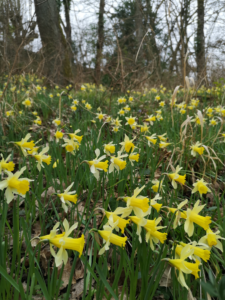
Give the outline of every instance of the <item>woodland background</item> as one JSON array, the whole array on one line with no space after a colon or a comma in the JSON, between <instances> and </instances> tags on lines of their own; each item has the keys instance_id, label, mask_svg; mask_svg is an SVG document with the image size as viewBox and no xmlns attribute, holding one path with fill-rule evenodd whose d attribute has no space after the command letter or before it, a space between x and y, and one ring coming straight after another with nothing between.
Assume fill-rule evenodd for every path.
<instances>
[{"instance_id":1,"label":"woodland background","mask_svg":"<svg viewBox=\"0 0 225 300\"><path fill-rule=\"evenodd\" d=\"M151 85L163 84L172 88L176 84L184 82L186 76L193 77L194 80L207 85L223 80L225 76L224 53L225 5L224 1L216 0L124 0L120 1L100 0L0 0L0 74L33 72L40 76L45 76L50 84L58 84L62 85L70 83L80 84L84 82L92 82L118 88L122 91L128 88L134 89Z\"/></svg>"}]
</instances>

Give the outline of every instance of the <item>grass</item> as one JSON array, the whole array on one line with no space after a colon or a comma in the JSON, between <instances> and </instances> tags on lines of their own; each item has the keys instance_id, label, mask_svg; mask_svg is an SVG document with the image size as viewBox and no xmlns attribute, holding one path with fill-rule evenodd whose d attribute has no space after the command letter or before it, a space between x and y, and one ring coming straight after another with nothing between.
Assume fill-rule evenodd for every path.
<instances>
[{"instance_id":1,"label":"grass","mask_svg":"<svg viewBox=\"0 0 225 300\"><path fill-rule=\"evenodd\" d=\"M193 208L198 198L205 206L199 215L212 217L210 227L213 232L220 230L220 235L224 238L224 139L223 135L225 110L220 106L223 100L225 90L221 87L187 91L178 91L176 105L172 108L174 124L172 120L170 102L173 92L159 87L142 93L133 91L122 95L102 87L98 88L87 84L85 90L76 91L71 87L64 89L44 89L44 81L33 75L13 77L0 105L3 117L4 128L0 127L0 151L5 159L8 155L15 164L14 173L23 167L27 167L22 177L31 179L29 191L22 197L17 194L11 202L7 204L4 188L0 193L1 204L0 209L0 291L1 299L86 299L145 299L186 299L191 294L198 299L207 299L207 295L210 291L204 283L213 280L218 283L224 274L225 261L224 253L215 247L210 248L210 260L201 262L199 276L196 280L192 274L184 275L189 290L181 286L177 279L178 271L167 262L165 258L175 259L175 247L182 241L186 243L200 240L207 232L195 223L194 233L190 238L184 230L184 218L177 228L173 229L175 214L168 213L167 207L177 207L183 200L188 199L188 204L181 209ZM144 218L152 220L161 216L160 226L166 226L159 231L168 235L165 243L157 242L153 250L145 240L147 231L142 227L141 234L142 244L137 233L137 225L131 222L126 226L124 234L114 231L112 232L127 239L125 248L111 244L103 255L98 255L104 241L98 232L109 221L99 208L112 212L119 207L127 207L121 197L131 197L136 189L146 185L140 194L151 200L157 195L152 188L154 179L158 179L163 186L159 193L162 198L157 202L163 205L158 213L153 207L150 214ZM78 226L70 236L77 239L83 234L85 238L85 244L81 257L76 250L67 250L69 258L67 264L57 267L48 243L40 243L34 237L48 235L58 221L63 232L63 222L66 218L71 225L77 222ZM85 161L94 161L96 149L100 149L100 156L104 154L104 144L115 143L115 156L121 149L120 143L124 141L125 134L132 140L135 146L134 152L139 153L139 161L131 163L128 157L123 158L126 162L126 168L111 173L100 170L98 182ZM40 152L47 144L50 149L46 154L51 156L51 163L38 170L36 158L31 155L25 157L18 146L12 142L19 141L30 133ZM78 149L73 154L67 151L63 139L56 142L55 134L57 130L64 132L64 137L78 129L83 137ZM77 200L66 213L57 194L62 193L74 181L72 190L76 190ZM186 175L186 182L174 189L167 174L173 173L178 164L181 168L180 175ZM159 135L167 133L169 145L162 150L159 146L159 138L156 144L149 144L145 136L154 134ZM192 194L193 183L203 177L211 191L200 198L199 192ZM136 117L137 126L132 130L124 116L118 116L118 110L128 104L131 110L124 115ZM148 132L141 132L141 126L149 115L156 115L161 108L162 121L159 117L149 127ZM190 146L197 142L201 142L205 149L203 155L192 156ZM122 120L118 133L113 131L114 126L112 122L105 122L108 116ZM206 119L204 124L197 124L194 120L198 113ZM200 100L192 109L185 107L184 100L190 107L196 97ZM126 98L126 104L118 105L117 99L122 96ZM213 117L208 117L207 107L214 107ZM32 103L31 107L24 107L23 102L27 98ZM100 121L96 116L101 110L106 116ZM76 111L71 110L73 99L77 99ZM42 125L33 123L38 118L32 114L36 111ZM51 121L61 118L61 124L57 127ZM0 84L1 91L7 78L3 77ZM2 171L0 181L4 180L8 175ZM214 127L209 124L213 118L217 123ZM93 107L90 111L84 105L88 103ZM191 122L186 122L188 115L193 117ZM160 107L160 101L165 101L165 107ZM12 116L7 116L8 111L13 111ZM160 96L161 100L155 101L156 96ZM111 162L108 154L106 159ZM128 101L132 95L133 101ZM184 115L179 111L185 110Z\"/></svg>"}]
</instances>

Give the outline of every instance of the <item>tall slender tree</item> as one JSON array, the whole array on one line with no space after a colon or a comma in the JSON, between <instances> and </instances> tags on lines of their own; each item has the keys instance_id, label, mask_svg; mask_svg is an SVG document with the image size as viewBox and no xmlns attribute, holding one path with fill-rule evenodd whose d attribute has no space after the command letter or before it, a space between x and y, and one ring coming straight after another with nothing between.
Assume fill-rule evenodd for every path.
<instances>
[{"instance_id":1,"label":"tall slender tree","mask_svg":"<svg viewBox=\"0 0 225 300\"><path fill-rule=\"evenodd\" d=\"M105 4L105 0L100 0L99 11L98 28L98 32L97 49L96 54L95 73L95 80L97 85L101 84L100 83L101 77L101 65L103 49L104 41L104 16Z\"/></svg>"},{"instance_id":2,"label":"tall slender tree","mask_svg":"<svg viewBox=\"0 0 225 300\"><path fill-rule=\"evenodd\" d=\"M205 6L204 0L198 0L197 14L198 16L197 30L196 45L196 54L197 70L197 74L199 80L203 75L204 75L206 62L205 59L205 47L204 28Z\"/></svg>"}]
</instances>

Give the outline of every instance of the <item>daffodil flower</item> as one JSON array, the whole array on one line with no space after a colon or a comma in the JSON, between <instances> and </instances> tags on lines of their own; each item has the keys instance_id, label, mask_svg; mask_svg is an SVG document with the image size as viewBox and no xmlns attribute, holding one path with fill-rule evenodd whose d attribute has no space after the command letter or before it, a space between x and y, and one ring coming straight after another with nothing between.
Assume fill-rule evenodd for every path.
<instances>
[{"instance_id":1,"label":"daffodil flower","mask_svg":"<svg viewBox=\"0 0 225 300\"><path fill-rule=\"evenodd\" d=\"M29 99L27 99L23 101L22 104L26 107L31 107L32 103Z\"/></svg>"},{"instance_id":2,"label":"daffodil flower","mask_svg":"<svg viewBox=\"0 0 225 300\"><path fill-rule=\"evenodd\" d=\"M150 204L152 208L153 206L154 210L155 208L157 212L159 212L162 206L162 204L159 204L157 201L162 199L162 197L158 194L157 193L153 199L151 199Z\"/></svg>"},{"instance_id":3,"label":"daffodil flower","mask_svg":"<svg viewBox=\"0 0 225 300\"><path fill-rule=\"evenodd\" d=\"M60 266L63 262L66 264L68 260L68 254L66 250L74 250L78 252L79 252L79 257L80 257L83 251L84 245L85 244L84 235L81 236L81 238L73 239L75 238L70 238L69 236L72 232L72 231L76 229L79 223L75 223L71 228L69 228L69 224L67 220L66 219L63 221L63 225L66 231L61 234L57 235L56 232L57 227L58 229L59 223L56 224L50 234L45 236L40 237L41 242L42 241L49 241L50 245L50 251L55 260L56 267ZM53 248L53 246L54 246L60 249L59 250L57 254L55 252Z\"/></svg>"},{"instance_id":4,"label":"daffodil flower","mask_svg":"<svg viewBox=\"0 0 225 300\"><path fill-rule=\"evenodd\" d=\"M206 235L201 238L198 243L200 245L206 245L211 249L213 246L217 248L223 252L223 246L219 239L225 240L225 238L223 238L219 235L220 233L220 231L213 232L209 227L206 231Z\"/></svg>"},{"instance_id":5,"label":"daffodil flower","mask_svg":"<svg viewBox=\"0 0 225 300\"><path fill-rule=\"evenodd\" d=\"M192 248L188 245L181 250L180 257L179 259L163 259L166 260L174 267L179 270L178 280L181 285L187 289L189 289L185 281L183 273L188 274L193 274L197 280L198 277L199 278L198 272L200 271L199 267L200 263L197 259L196 263L190 263L184 260L186 259L194 253L194 249L190 249Z\"/></svg>"},{"instance_id":6,"label":"daffodil flower","mask_svg":"<svg viewBox=\"0 0 225 300\"><path fill-rule=\"evenodd\" d=\"M209 250L207 250L207 246L202 245L198 245L197 242L194 241L194 242L188 244L192 250L193 248L194 250L194 252L189 258L193 260L199 260L201 263L201 259L203 259L206 263L210 258L210 254L211 254ZM180 245L177 245L175 250L176 254L178 254L180 256L182 249L188 245L180 241Z\"/></svg>"},{"instance_id":7,"label":"daffodil flower","mask_svg":"<svg viewBox=\"0 0 225 300\"><path fill-rule=\"evenodd\" d=\"M157 141L156 134L152 134L151 136L145 136L145 137L148 141L148 146L149 146L152 144L150 143L155 144L156 144Z\"/></svg>"},{"instance_id":8,"label":"daffodil flower","mask_svg":"<svg viewBox=\"0 0 225 300\"><path fill-rule=\"evenodd\" d=\"M134 124L135 122L136 117L129 116L131 117L125 117L126 121L127 119L127 123L124 124L126 125L130 125L130 126Z\"/></svg>"},{"instance_id":9,"label":"daffodil flower","mask_svg":"<svg viewBox=\"0 0 225 300\"><path fill-rule=\"evenodd\" d=\"M186 175L180 175L178 174L179 172L182 168L183 167L179 167L179 164L176 168L175 173L168 174L168 177L173 181L171 182L174 189L177 189L177 183L175 182L179 182L182 185L186 184L185 183Z\"/></svg>"},{"instance_id":10,"label":"daffodil flower","mask_svg":"<svg viewBox=\"0 0 225 300\"><path fill-rule=\"evenodd\" d=\"M152 122L156 121L156 117L154 115L153 117L153 113L152 115L148 116L148 118L144 120L150 123L151 125L155 124Z\"/></svg>"},{"instance_id":11,"label":"daffodil flower","mask_svg":"<svg viewBox=\"0 0 225 300\"><path fill-rule=\"evenodd\" d=\"M76 191L70 191L70 190L74 184L74 181L69 187L67 187L66 191L65 189L63 193L57 194L57 195L60 199L62 203L62 207L67 214L68 210L68 206L71 207L72 207L71 201L72 202L75 204L77 203L77 196Z\"/></svg>"},{"instance_id":12,"label":"daffodil flower","mask_svg":"<svg viewBox=\"0 0 225 300\"><path fill-rule=\"evenodd\" d=\"M13 142L16 144L20 147L22 152L24 156L27 156L27 154L26 150L30 150L35 147L34 141L32 141L28 142L28 141L31 137L31 135L29 132L22 140L18 142Z\"/></svg>"},{"instance_id":13,"label":"daffodil flower","mask_svg":"<svg viewBox=\"0 0 225 300\"><path fill-rule=\"evenodd\" d=\"M202 155L205 149L204 148L200 142L197 142L193 145L189 147L192 149L191 154L192 156L196 157L197 152L199 155Z\"/></svg>"},{"instance_id":14,"label":"daffodil flower","mask_svg":"<svg viewBox=\"0 0 225 300\"><path fill-rule=\"evenodd\" d=\"M75 133L68 133L69 137L75 141L76 141L80 144L82 140L83 136L78 136L77 134L82 130L78 129L73 132Z\"/></svg>"},{"instance_id":15,"label":"daffodil flower","mask_svg":"<svg viewBox=\"0 0 225 300\"><path fill-rule=\"evenodd\" d=\"M142 243L141 231L142 227L144 227L147 223L147 219L144 218L148 215L150 214L151 208L149 207L148 211L144 213L142 209L136 207L134 211L136 216L130 216L129 219L134 223L137 225L137 234L139 238L139 242Z\"/></svg>"},{"instance_id":16,"label":"daffodil flower","mask_svg":"<svg viewBox=\"0 0 225 300\"><path fill-rule=\"evenodd\" d=\"M125 201L127 205L127 208L129 208L129 210L126 209L126 213L122 215L124 216L123 217L130 215L130 214L134 209L134 212L136 207L141 209L144 213L150 210L149 215L151 211L151 208L149 204L149 199L146 197L139 195L141 191L145 188L145 185L140 188L136 188L134 191L133 195L130 197L122 197L123 201Z\"/></svg>"},{"instance_id":17,"label":"daffodil flower","mask_svg":"<svg viewBox=\"0 0 225 300\"><path fill-rule=\"evenodd\" d=\"M19 178L22 174L25 171L26 167L24 167L19 171L17 171L14 175L12 172L5 170L5 172L8 176L7 178L0 182L0 190L2 190L6 189L5 194L5 198L6 196L7 203L9 203L13 200L14 196L14 194L17 194L23 197L24 199L26 192L30 191L29 190L29 182L34 180L31 180L27 178Z\"/></svg>"},{"instance_id":18,"label":"daffodil flower","mask_svg":"<svg viewBox=\"0 0 225 300\"><path fill-rule=\"evenodd\" d=\"M64 140L65 144L61 145L66 148L67 152L69 152L74 155L75 155L75 151L79 149L79 143L76 141L72 139L64 138Z\"/></svg>"},{"instance_id":19,"label":"daffodil flower","mask_svg":"<svg viewBox=\"0 0 225 300\"><path fill-rule=\"evenodd\" d=\"M156 244L160 241L163 244L167 238L167 233L163 233L158 230L160 230L166 227L167 226L158 226L162 219L160 216L159 218L152 220L147 220L147 222L145 226L144 227L147 233L146 234L146 241L147 243L150 242L150 246L153 251L154 251L154 244Z\"/></svg>"},{"instance_id":20,"label":"daffodil flower","mask_svg":"<svg viewBox=\"0 0 225 300\"><path fill-rule=\"evenodd\" d=\"M211 192L211 191L207 186L208 183L205 182L203 178L200 180L198 179L196 183L193 184L194 188L192 191L192 194L196 192L199 192L200 193L200 197L202 197L202 194L206 194L207 192Z\"/></svg>"},{"instance_id":21,"label":"daffodil flower","mask_svg":"<svg viewBox=\"0 0 225 300\"><path fill-rule=\"evenodd\" d=\"M11 172L12 171L14 170L15 166L15 165L12 161L8 162L11 156L11 153L5 160L2 153L1 155L2 159L0 162L0 175L1 173L1 172L6 170Z\"/></svg>"},{"instance_id":22,"label":"daffodil flower","mask_svg":"<svg viewBox=\"0 0 225 300\"><path fill-rule=\"evenodd\" d=\"M129 162L130 160L132 167L134 164L133 163L134 161L138 162L139 161L139 157L140 155L138 153L134 152L130 154L129 157Z\"/></svg>"},{"instance_id":23,"label":"daffodil flower","mask_svg":"<svg viewBox=\"0 0 225 300\"><path fill-rule=\"evenodd\" d=\"M172 214L176 213L175 219L173 224L173 228L176 229L179 224L180 226L180 218L182 218L186 219L187 217L186 212L181 212L177 210L183 209L181 208L188 203L188 200L187 199L183 201L176 207L178 208L164 207L167 208Z\"/></svg>"},{"instance_id":24,"label":"daffodil flower","mask_svg":"<svg viewBox=\"0 0 225 300\"><path fill-rule=\"evenodd\" d=\"M96 118L98 118L100 122L106 115L107 114L102 114L101 112L96 114Z\"/></svg>"},{"instance_id":25,"label":"daffodil flower","mask_svg":"<svg viewBox=\"0 0 225 300\"><path fill-rule=\"evenodd\" d=\"M57 144L61 138L62 139L64 134L60 131L56 131L55 136Z\"/></svg>"},{"instance_id":26,"label":"daffodil flower","mask_svg":"<svg viewBox=\"0 0 225 300\"><path fill-rule=\"evenodd\" d=\"M96 158L92 161L84 161L87 162L89 164L91 173L94 175L97 180L99 180L99 170L104 170L102 171L107 172L108 168L108 160L102 162L103 159L105 159L106 155L99 157L100 153L100 150L98 149L95 150Z\"/></svg>"},{"instance_id":27,"label":"daffodil flower","mask_svg":"<svg viewBox=\"0 0 225 300\"><path fill-rule=\"evenodd\" d=\"M32 155L37 161L37 167L39 171L41 171L41 167L45 168L44 167L43 162L47 164L48 165L50 165L51 161L51 156L49 155L45 155L45 153L49 151L49 147L48 146L44 148L40 153L36 154L32 154Z\"/></svg>"},{"instance_id":28,"label":"daffodil flower","mask_svg":"<svg viewBox=\"0 0 225 300\"><path fill-rule=\"evenodd\" d=\"M120 159L128 156L128 154L125 154L121 155L121 151L118 151L118 156L116 157L112 156L110 160L111 162L110 166L109 167L109 173L113 172L115 167L118 172L119 172L119 171L124 169L126 166L126 161Z\"/></svg>"},{"instance_id":29,"label":"daffodil flower","mask_svg":"<svg viewBox=\"0 0 225 300\"><path fill-rule=\"evenodd\" d=\"M115 153L115 144L112 143L114 142L111 142L107 144L104 144L104 153L108 154L106 155L110 155L114 153Z\"/></svg>"},{"instance_id":30,"label":"daffodil flower","mask_svg":"<svg viewBox=\"0 0 225 300\"><path fill-rule=\"evenodd\" d=\"M109 247L110 243L111 243L120 247L123 248L125 247L127 239L127 237L121 237L115 234L113 234L113 231L116 226L118 226L119 220L118 220L114 223L111 222L111 220L108 221L110 222L109 224L104 226L104 230L98 230L99 235L103 238L103 242L105 245L100 249L99 254L100 255L102 255L105 251L109 250Z\"/></svg>"},{"instance_id":31,"label":"daffodil flower","mask_svg":"<svg viewBox=\"0 0 225 300\"><path fill-rule=\"evenodd\" d=\"M59 126L61 123L62 122L58 119L56 119L52 121L53 124L57 126Z\"/></svg>"},{"instance_id":32,"label":"daffodil flower","mask_svg":"<svg viewBox=\"0 0 225 300\"><path fill-rule=\"evenodd\" d=\"M110 212L103 209L101 209L104 213L106 216L109 222L104 225L109 225L113 223L116 223L115 230L119 232L119 228L120 229L122 234L124 234L125 227L129 224L129 220L125 220L124 218L118 216L117 210L113 211L115 212Z\"/></svg>"},{"instance_id":33,"label":"daffodil flower","mask_svg":"<svg viewBox=\"0 0 225 300\"><path fill-rule=\"evenodd\" d=\"M121 124L122 121L118 119L118 117L114 120L112 120L112 124L116 126L117 127L123 126Z\"/></svg>"},{"instance_id":34,"label":"daffodil flower","mask_svg":"<svg viewBox=\"0 0 225 300\"><path fill-rule=\"evenodd\" d=\"M131 150L132 153L135 147L133 143L133 141L135 138L131 140L129 138L125 133L125 136L124 141L119 144L122 145L121 152L123 152L125 148L125 150L128 154Z\"/></svg>"},{"instance_id":35,"label":"daffodil flower","mask_svg":"<svg viewBox=\"0 0 225 300\"><path fill-rule=\"evenodd\" d=\"M158 135L158 138L161 140L159 141L166 142L167 140L167 136L166 138L167 133L162 134L164 135Z\"/></svg>"},{"instance_id":36,"label":"daffodil flower","mask_svg":"<svg viewBox=\"0 0 225 300\"><path fill-rule=\"evenodd\" d=\"M163 187L165 186L162 184L162 180L161 183L159 180L155 179L153 181L152 179L153 187L152 185L152 190L156 193L160 192L160 191L164 192Z\"/></svg>"},{"instance_id":37,"label":"daffodil flower","mask_svg":"<svg viewBox=\"0 0 225 300\"><path fill-rule=\"evenodd\" d=\"M210 222L211 224L211 217L207 216L206 217L200 216L199 217L199 212L203 209L205 205L198 206L200 201L198 200L195 204L192 210L188 208L186 212L185 212L187 217L184 225L185 233L186 231L189 237L190 237L193 235L194 231L194 223L198 225L204 229L205 230L207 230L209 227Z\"/></svg>"},{"instance_id":38,"label":"daffodil flower","mask_svg":"<svg viewBox=\"0 0 225 300\"><path fill-rule=\"evenodd\" d=\"M159 143L159 147L162 149L165 148L171 144L172 143L167 143L162 141L162 142Z\"/></svg>"},{"instance_id":39,"label":"daffodil flower","mask_svg":"<svg viewBox=\"0 0 225 300\"><path fill-rule=\"evenodd\" d=\"M142 124L141 127L141 133L146 132L149 130L149 126L146 125L148 124L144 122L143 126Z\"/></svg>"}]
</instances>

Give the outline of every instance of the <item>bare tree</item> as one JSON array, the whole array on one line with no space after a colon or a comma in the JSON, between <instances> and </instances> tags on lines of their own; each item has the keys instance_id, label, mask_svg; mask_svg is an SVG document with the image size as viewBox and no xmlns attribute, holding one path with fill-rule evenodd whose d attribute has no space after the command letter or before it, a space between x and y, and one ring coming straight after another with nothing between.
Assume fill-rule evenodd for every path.
<instances>
[{"instance_id":1,"label":"bare tree","mask_svg":"<svg viewBox=\"0 0 225 300\"><path fill-rule=\"evenodd\" d=\"M37 19L39 29L43 47L45 60L45 70L47 77L53 80L59 84L64 84L72 77L72 73L69 53L65 37L63 33L62 29L60 25L60 19L55 0L50 0L46 1L40 0L35 0L35 8Z\"/></svg>"},{"instance_id":2,"label":"bare tree","mask_svg":"<svg viewBox=\"0 0 225 300\"><path fill-rule=\"evenodd\" d=\"M101 75L101 64L103 48L104 40L104 16L105 0L100 0L99 10L98 29L98 33L97 50L96 55L95 74L95 80L97 85L101 84L100 83Z\"/></svg>"},{"instance_id":3,"label":"bare tree","mask_svg":"<svg viewBox=\"0 0 225 300\"><path fill-rule=\"evenodd\" d=\"M205 58L205 47L204 28L204 21L205 13L204 4L204 0L198 0L198 6L197 10L198 20L197 29L196 48L196 56L197 70L197 74L199 80L204 74L205 66L206 63Z\"/></svg>"}]
</instances>

